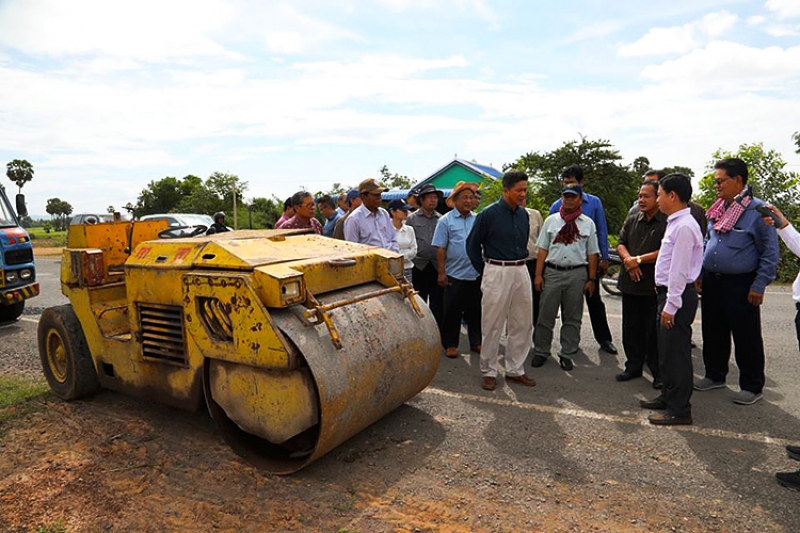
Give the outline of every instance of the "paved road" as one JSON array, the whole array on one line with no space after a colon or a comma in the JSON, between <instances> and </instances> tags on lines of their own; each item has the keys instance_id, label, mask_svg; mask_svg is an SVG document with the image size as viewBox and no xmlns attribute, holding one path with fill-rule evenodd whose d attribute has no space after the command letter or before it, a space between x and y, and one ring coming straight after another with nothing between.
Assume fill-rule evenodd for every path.
<instances>
[{"instance_id":1,"label":"paved road","mask_svg":"<svg viewBox=\"0 0 800 533\"><path fill-rule=\"evenodd\" d=\"M617 384L613 377L622 367L623 356L611 356L600 352L593 341L587 316L584 321L582 347L584 354L575 360L575 370L565 374L553 360L531 373L540 383L534 388L509 387L500 379L496 392L481 391L477 355L465 353L455 361L443 358L438 374L430 387L402 409L344 445L330 460L355 448L369 446L364 440L402 428L424 445L429 455L420 461L437 462L458 471L462 462L490 477L509 471L538 476L577 494L589 485L620 505L623 513L633 513L640 495L616 490L614 486L639 487L647 497L685 499L688 515L705 517L705 526L688 530L741 531L798 531L800 494L778 487L773 478L774 472L800 466L786 458L783 446L800 440L800 359L793 325L794 307L788 287L773 287L768 291L762 317L767 353L767 385L763 401L751 406L739 406L730 402L738 376L733 367L728 388L693 395L694 426L676 429L651 427L637 404L639 398L655 396L649 382L643 379ZM39 259L38 263L43 295L30 303L33 314L26 314L19 323L0 329L0 361L33 371L36 365L35 330L37 308L65 302L58 289L58 259ZM604 295L615 343L621 348L620 298ZM341 462L323 459L315 472L335 481ZM701 348L695 349L695 371L702 369ZM698 316L693 339L702 346ZM647 520L632 514L631 519Z\"/></svg>"}]
</instances>

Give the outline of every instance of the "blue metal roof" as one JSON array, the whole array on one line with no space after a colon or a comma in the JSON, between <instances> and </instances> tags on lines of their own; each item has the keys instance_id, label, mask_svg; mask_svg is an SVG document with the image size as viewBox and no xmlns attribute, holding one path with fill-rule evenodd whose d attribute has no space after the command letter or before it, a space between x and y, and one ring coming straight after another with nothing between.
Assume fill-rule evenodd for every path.
<instances>
[{"instance_id":1,"label":"blue metal roof","mask_svg":"<svg viewBox=\"0 0 800 533\"><path fill-rule=\"evenodd\" d=\"M473 162L469 162L462 160L460 161L478 169L478 170L495 178L501 178L503 174L496 169L490 166L480 164Z\"/></svg>"},{"instance_id":2,"label":"blue metal roof","mask_svg":"<svg viewBox=\"0 0 800 533\"><path fill-rule=\"evenodd\" d=\"M406 199L411 189L407 189L405 190L394 190L386 191L382 193L382 201L390 201L400 199ZM449 197L452 192L452 189L439 189L442 191L445 198Z\"/></svg>"}]
</instances>

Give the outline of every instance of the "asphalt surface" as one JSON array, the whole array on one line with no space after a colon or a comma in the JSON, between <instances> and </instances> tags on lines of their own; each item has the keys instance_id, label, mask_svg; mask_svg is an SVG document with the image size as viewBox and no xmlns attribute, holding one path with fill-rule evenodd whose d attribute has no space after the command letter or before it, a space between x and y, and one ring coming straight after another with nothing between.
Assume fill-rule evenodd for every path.
<instances>
[{"instance_id":1,"label":"asphalt surface","mask_svg":"<svg viewBox=\"0 0 800 533\"><path fill-rule=\"evenodd\" d=\"M783 446L800 441L800 359L794 327L794 307L789 287L769 287L762 311L762 323L767 355L767 382L763 400L752 406L738 406L731 401L739 377L732 361L726 389L694 393L692 400L695 425L678 428L654 428L646 422L647 411L639 409L637 400L658 395L646 378L618 384L613 378L622 368L621 299L603 293L611 329L620 354L615 356L600 351L592 336L587 314L584 318L581 351L571 372L563 372L554 359L536 370L526 366L539 385L531 389L499 382L495 392L481 390L477 354L469 353L466 338L462 338L462 357L443 360L434 382L411 402L332 453L334 459L364 446L364 440L381 433L407 432L428 451L410 471L451 456L487 474L488 480L500 472L517 472L564 484L576 492L587 486L613 494L617 484L642 488L643 493L685 498L688 506L701 502L708 509L691 509L692 515L705 517L708 526L690 530L739 531L800 531L800 494L776 485L773 472L797 469L800 464L787 458ZM21 321L0 327L0 372L41 375L36 344L36 323L42 308L67 302L59 290L59 259L37 259L41 296L31 302ZM325 458L301 474L335 479L340 469ZM695 374L702 377L702 344L699 310L693 337L699 348L694 350ZM639 494L614 495L635 510ZM631 520L647 521L629 510Z\"/></svg>"}]
</instances>

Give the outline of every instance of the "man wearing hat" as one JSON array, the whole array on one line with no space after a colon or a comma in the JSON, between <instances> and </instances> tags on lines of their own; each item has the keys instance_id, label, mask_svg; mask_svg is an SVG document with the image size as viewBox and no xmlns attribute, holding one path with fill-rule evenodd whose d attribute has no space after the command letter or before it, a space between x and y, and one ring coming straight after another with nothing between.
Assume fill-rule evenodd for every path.
<instances>
[{"instance_id":1,"label":"man wearing hat","mask_svg":"<svg viewBox=\"0 0 800 533\"><path fill-rule=\"evenodd\" d=\"M566 185L562 190L560 209L545 220L537 242L538 252L535 281L535 290L541 291L539 315L534 334L534 355L531 366L541 367L550 355L555 320L560 308L562 325L560 334L561 348L559 355L561 368L566 371L573 370L573 357L579 350L584 294L589 295L598 290L595 284L599 253L595 224L581 209L583 192L581 186L575 183Z\"/></svg>"},{"instance_id":2,"label":"man wearing hat","mask_svg":"<svg viewBox=\"0 0 800 533\"><path fill-rule=\"evenodd\" d=\"M414 229L417 245L417 255L414 260L414 265L412 277L413 286L423 300L427 301L428 305L441 329L443 314L443 292L438 283L436 248L432 244L434 232L438 221L441 215L435 210L444 194L433 185L428 183L416 188L418 209L407 217L406 224Z\"/></svg>"},{"instance_id":3,"label":"man wearing hat","mask_svg":"<svg viewBox=\"0 0 800 533\"><path fill-rule=\"evenodd\" d=\"M378 184L376 180L369 178L359 183L359 191L362 205L351 212L344 224L344 230L345 240L388 249L399 253L399 248L396 237L396 233L391 221L391 218L386 210L381 207L382 193L385 189Z\"/></svg>"},{"instance_id":4,"label":"man wearing hat","mask_svg":"<svg viewBox=\"0 0 800 533\"><path fill-rule=\"evenodd\" d=\"M355 209L361 205L361 199L357 189L352 189L346 194L345 201L349 207L346 213L338 219L334 227L333 238L341 240L345 240L344 231L344 222Z\"/></svg>"},{"instance_id":5,"label":"man wearing hat","mask_svg":"<svg viewBox=\"0 0 800 533\"><path fill-rule=\"evenodd\" d=\"M457 183L446 203L453 209L439 219L433 237L433 246L437 248L437 257L438 285L443 288L443 320L441 330L442 344L446 351L446 356L452 358L458 357L458 350L462 316L466 318L470 350L481 353L481 301L480 274L472 265L466 252L466 240L477 216L472 211L477 205L478 184L461 181Z\"/></svg>"}]
</instances>

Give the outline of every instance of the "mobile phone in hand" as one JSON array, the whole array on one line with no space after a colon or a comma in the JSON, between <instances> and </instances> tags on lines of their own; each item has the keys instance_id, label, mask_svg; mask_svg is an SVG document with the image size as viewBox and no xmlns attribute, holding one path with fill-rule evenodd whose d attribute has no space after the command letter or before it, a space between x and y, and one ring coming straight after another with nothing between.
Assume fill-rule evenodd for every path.
<instances>
[{"instance_id":1,"label":"mobile phone in hand","mask_svg":"<svg viewBox=\"0 0 800 533\"><path fill-rule=\"evenodd\" d=\"M772 218L775 224L775 228L781 227L782 223L778 216L773 212L765 205L760 205L755 208L762 216L767 216Z\"/></svg>"}]
</instances>

